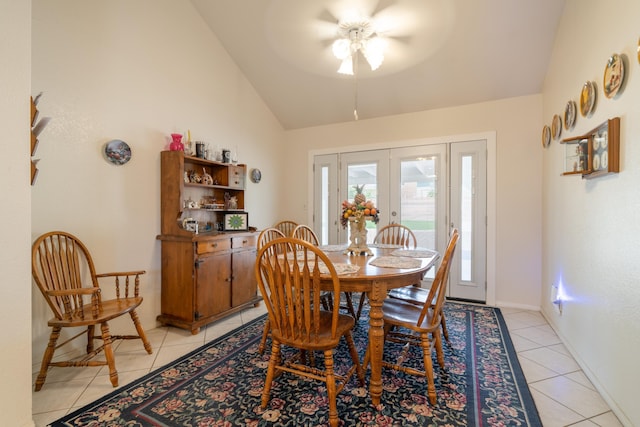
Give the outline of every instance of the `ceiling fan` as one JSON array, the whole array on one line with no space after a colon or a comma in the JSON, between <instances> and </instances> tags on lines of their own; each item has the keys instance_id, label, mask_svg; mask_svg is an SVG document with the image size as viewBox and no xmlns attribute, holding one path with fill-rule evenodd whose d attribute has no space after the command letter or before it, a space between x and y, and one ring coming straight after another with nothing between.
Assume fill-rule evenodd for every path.
<instances>
[{"instance_id":1,"label":"ceiling fan","mask_svg":"<svg viewBox=\"0 0 640 427\"><path fill-rule=\"evenodd\" d=\"M366 40L366 45L372 45L370 50L376 51L376 43L384 48L382 56L364 52L368 49L358 49L358 55L351 55L355 59L359 57L378 67L374 74L369 67L363 67L359 70L360 78L365 78L393 74L420 63L438 49L450 34L451 24L455 15L455 1L427 0L317 0L311 2L295 0L271 0L267 19L269 43L278 54L294 66L316 74L331 77L338 77L344 75L335 71L348 65L344 60L348 57L349 49L342 48L340 60L334 52L334 42L344 38L348 43L340 42L349 46L352 39L356 42Z\"/></svg>"}]
</instances>

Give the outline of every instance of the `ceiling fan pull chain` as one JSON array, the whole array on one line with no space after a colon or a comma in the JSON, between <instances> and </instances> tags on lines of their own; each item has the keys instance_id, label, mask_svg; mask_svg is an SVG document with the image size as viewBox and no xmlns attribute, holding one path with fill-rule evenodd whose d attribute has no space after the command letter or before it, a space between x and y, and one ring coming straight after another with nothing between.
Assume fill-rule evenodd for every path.
<instances>
[{"instance_id":1,"label":"ceiling fan pull chain","mask_svg":"<svg viewBox=\"0 0 640 427\"><path fill-rule=\"evenodd\" d=\"M358 69L359 57L358 52L355 52L354 65L354 120L357 121L359 120L358 111L357 113L358 103Z\"/></svg>"}]
</instances>

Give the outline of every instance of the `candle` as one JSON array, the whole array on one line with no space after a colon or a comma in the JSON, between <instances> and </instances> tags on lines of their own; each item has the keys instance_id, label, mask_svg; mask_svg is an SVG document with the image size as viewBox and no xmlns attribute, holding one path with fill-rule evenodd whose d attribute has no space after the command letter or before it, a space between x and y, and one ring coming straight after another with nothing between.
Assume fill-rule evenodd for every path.
<instances>
[{"instance_id":1,"label":"candle","mask_svg":"<svg viewBox=\"0 0 640 427\"><path fill-rule=\"evenodd\" d=\"M191 135L190 130L188 130L187 135L187 141L190 142L191 140Z\"/></svg>"}]
</instances>

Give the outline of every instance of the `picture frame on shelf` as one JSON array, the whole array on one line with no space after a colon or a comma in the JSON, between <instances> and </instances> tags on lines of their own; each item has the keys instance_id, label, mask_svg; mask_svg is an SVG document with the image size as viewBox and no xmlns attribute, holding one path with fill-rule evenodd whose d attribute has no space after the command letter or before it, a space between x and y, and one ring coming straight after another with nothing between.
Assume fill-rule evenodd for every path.
<instances>
[{"instance_id":1,"label":"picture frame on shelf","mask_svg":"<svg viewBox=\"0 0 640 427\"><path fill-rule=\"evenodd\" d=\"M248 213L240 211L231 211L223 213L223 231L246 231L249 229L248 222Z\"/></svg>"}]
</instances>

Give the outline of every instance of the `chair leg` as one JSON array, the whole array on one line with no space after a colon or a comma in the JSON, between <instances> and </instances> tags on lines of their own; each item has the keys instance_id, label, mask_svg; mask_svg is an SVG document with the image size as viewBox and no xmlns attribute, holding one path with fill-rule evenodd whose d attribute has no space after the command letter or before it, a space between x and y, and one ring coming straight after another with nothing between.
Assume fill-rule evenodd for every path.
<instances>
[{"instance_id":1,"label":"chair leg","mask_svg":"<svg viewBox=\"0 0 640 427\"><path fill-rule=\"evenodd\" d=\"M433 366L431 356L431 347L429 338L427 334L421 334L421 345L423 352L423 359L425 375L427 379L427 394L431 405L436 405L437 401L437 397L435 387Z\"/></svg>"},{"instance_id":2,"label":"chair leg","mask_svg":"<svg viewBox=\"0 0 640 427\"><path fill-rule=\"evenodd\" d=\"M346 307L348 312L353 318L357 320L356 316L356 312L353 305L352 297L352 293L350 292L344 292L346 300Z\"/></svg>"},{"instance_id":3,"label":"chair leg","mask_svg":"<svg viewBox=\"0 0 640 427\"><path fill-rule=\"evenodd\" d=\"M53 327L47 347L44 352L40 371L36 381L35 388L35 392L40 391L46 379L47 374L49 365L52 359L53 355L55 351L57 341L60 335L61 327Z\"/></svg>"},{"instance_id":4,"label":"chair leg","mask_svg":"<svg viewBox=\"0 0 640 427\"><path fill-rule=\"evenodd\" d=\"M87 346L86 350L87 354L91 353L94 349L95 325L89 325L87 328Z\"/></svg>"},{"instance_id":5,"label":"chair leg","mask_svg":"<svg viewBox=\"0 0 640 427\"><path fill-rule=\"evenodd\" d=\"M329 423L331 427L339 427L339 421L337 409L336 394L336 388L333 355L333 350L325 350L324 353L325 363L326 383L329 407Z\"/></svg>"},{"instance_id":6,"label":"chair leg","mask_svg":"<svg viewBox=\"0 0 640 427\"><path fill-rule=\"evenodd\" d=\"M360 320L359 319L361 315L365 300L366 300L366 292L362 292L360 296L360 299L358 304L358 308L356 314L356 320Z\"/></svg>"},{"instance_id":7,"label":"chair leg","mask_svg":"<svg viewBox=\"0 0 640 427\"><path fill-rule=\"evenodd\" d=\"M152 354L152 349L150 344L147 338L144 330L139 320L137 313L133 309L130 313L131 319L132 319L138 334L143 343L145 349L148 354Z\"/></svg>"},{"instance_id":8,"label":"chair leg","mask_svg":"<svg viewBox=\"0 0 640 427\"><path fill-rule=\"evenodd\" d=\"M442 345L442 339L440 334L440 330L436 330L433 334L434 345L436 350L437 357L438 363L441 368L445 368L445 362L443 350Z\"/></svg>"},{"instance_id":9,"label":"chair leg","mask_svg":"<svg viewBox=\"0 0 640 427\"><path fill-rule=\"evenodd\" d=\"M109 374L111 383L114 387L118 387L118 375L115 364L115 359L113 350L112 345L112 341L110 333L108 323L104 321L101 325L102 338L103 342L105 355L108 367L109 367Z\"/></svg>"},{"instance_id":10,"label":"chair leg","mask_svg":"<svg viewBox=\"0 0 640 427\"><path fill-rule=\"evenodd\" d=\"M275 374L276 365L280 363L280 343L272 340L272 350L266 377L264 386L262 396L261 406L263 409L267 407L270 397L270 391Z\"/></svg>"},{"instance_id":11,"label":"chair leg","mask_svg":"<svg viewBox=\"0 0 640 427\"><path fill-rule=\"evenodd\" d=\"M363 386L365 382L365 376L363 368L359 360L359 356L351 333L350 332L345 335L345 339L347 343L351 357L353 362L356 367L356 371L359 381L360 386Z\"/></svg>"},{"instance_id":12,"label":"chair leg","mask_svg":"<svg viewBox=\"0 0 640 427\"><path fill-rule=\"evenodd\" d=\"M270 324L269 319L267 319L264 328L260 344L259 343L258 352L263 355L266 346L266 342L270 331Z\"/></svg>"},{"instance_id":13,"label":"chair leg","mask_svg":"<svg viewBox=\"0 0 640 427\"><path fill-rule=\"evenodd\" d=\"M448 344L449 343L450 345L450 342L448 332L446 325L446 320L443 312L441 316L441 320L442 332L444 337Z\"/></svg>"}]
</instances>

